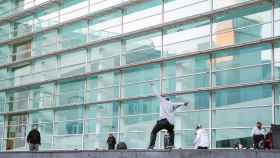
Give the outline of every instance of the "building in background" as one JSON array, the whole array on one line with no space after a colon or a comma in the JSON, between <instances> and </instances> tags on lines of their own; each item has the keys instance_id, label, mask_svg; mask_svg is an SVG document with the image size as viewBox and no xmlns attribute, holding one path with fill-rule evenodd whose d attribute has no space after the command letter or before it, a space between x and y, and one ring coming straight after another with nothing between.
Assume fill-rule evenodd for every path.
<instances>
[{"instance_id":1,"label":"building in background","mask_svg":"<svg viewBox=\"0 0 280 158\"><path fill-rule=\"evenodd\" d=\"M153 81L161 93L168 96L174 101L190 101L190 106L179 110L176 114L175 125L176 129L175 146L179 148L192 148L195 125L200 124L209 131L211 148L230 148L238 142L246 146L251 146L250 132L256 121L261 121L267 128L273 123L280 123L280 15L280 0L115 0L0 0L0 151L15 150L27 150L26 136L33 124L39 124L42 140L42 150L67 149L106 149L106 138L109 133L113 133L117 140L127 142L128 148L137 149L147 148L153 123L159 118L159 101L154 97L149 82ZM163 148L163 132L157 142L157 148Z\"/></svg>"}]
</instances>

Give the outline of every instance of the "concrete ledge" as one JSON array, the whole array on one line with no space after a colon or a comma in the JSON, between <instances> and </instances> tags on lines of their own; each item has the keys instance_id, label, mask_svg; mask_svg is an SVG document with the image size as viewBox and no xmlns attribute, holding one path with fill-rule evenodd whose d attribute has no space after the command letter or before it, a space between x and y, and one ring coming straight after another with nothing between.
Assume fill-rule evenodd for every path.
<instances>
[{"instance_id":1,"label":"concrete ledge","mask_svg":"<svg viewBox=\"0 0 280 158\"><path fill-rule=\"evenodd\" d=\"M52 151L34 152L36 153L28 152L4 152L0 153L0 158L280 158L280 150L265 151L245 150L238 150L240 151L234 150L171 150L173 151L165 150L128 150L124 151Z\"/></svg>"}]
</instances>

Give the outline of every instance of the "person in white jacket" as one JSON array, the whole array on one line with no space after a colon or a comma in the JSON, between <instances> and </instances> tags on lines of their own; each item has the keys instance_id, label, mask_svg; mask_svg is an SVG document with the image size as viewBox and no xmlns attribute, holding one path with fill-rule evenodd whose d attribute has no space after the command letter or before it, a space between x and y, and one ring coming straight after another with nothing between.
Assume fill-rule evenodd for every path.
<instances>
[{"instance_id":1,"label":"person in white jacket","mask_svg":"<svg viewBox=\"0 0 280 158\"><path fill-rule=\"evenodd\" d=\"M196 136L193 143L196 150L197 149L208 149L209 145L209 139L208 132L204 129L203 129L201 125L198 125L196 128Z\"/></svg>"},{"instance_id":2,"label":"person in white jacket","mask_svg":"<svg viewBox=\"0 0 280 158\"><path fill-rule=\"evenodd\" d=\"M160 96L160 94L159 94L154 86L154 85L151 81L150 85L151 84L154 94L155 95L159 98L160 104L160 120L158 120L156 124L153 128L151 132L150 143L148 149L153 149L154 147L157 135L157 134L160 130L165 129L168 131L169 137L169 141L168 148L173 148L174 146L174 113L176 109L183 105L186 106L188 105L188 102L182 103L173 103L168 99L170 98Z\"/></svg>"}]
</instances>

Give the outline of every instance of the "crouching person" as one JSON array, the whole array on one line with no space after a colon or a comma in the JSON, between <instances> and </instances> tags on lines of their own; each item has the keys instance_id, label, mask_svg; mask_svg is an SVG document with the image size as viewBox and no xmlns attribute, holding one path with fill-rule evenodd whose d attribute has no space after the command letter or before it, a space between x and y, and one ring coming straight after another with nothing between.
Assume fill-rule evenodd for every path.
<instances>
[{"instance_id":1,"label":"crouching person","mask_svg":"<svg viewBox=\"0 0 280 158\"><path fill-rule=\"evenodd\" d=\"M39 151L39 147L41 144L41 139L40 132L38 130L38 125L34 125L33 124L32 129L29 133L27 137L27 141L29 144L29 150L32 151Z\"/></svg>"}]
</instances>

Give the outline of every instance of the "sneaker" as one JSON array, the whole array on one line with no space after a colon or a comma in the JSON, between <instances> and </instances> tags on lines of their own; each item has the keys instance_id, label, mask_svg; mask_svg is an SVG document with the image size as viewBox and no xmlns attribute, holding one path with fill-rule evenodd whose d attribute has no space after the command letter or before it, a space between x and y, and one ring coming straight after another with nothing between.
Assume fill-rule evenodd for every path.
<instances>
[{"instance_id":1,"label":"sneaker","mask_svg":"<svg viewBox=\"0 0 280 158\"><path fill-rule=\"evenodd\" d=\"M153 146L149 146L148 149L149 150L153 150L155 148Z\"/></svg>"},{"instance_id":2,"label":"sneaker","mask_svg":"<svg viewBox=\"0 0 280 158\"><path fill-rule=\"evenodd\" d=\"M176 147L174 146L167 146L166 150L167 149L174 149Z\"/></svg>"}]
</instances>

